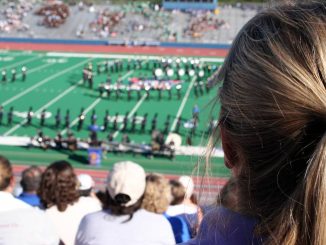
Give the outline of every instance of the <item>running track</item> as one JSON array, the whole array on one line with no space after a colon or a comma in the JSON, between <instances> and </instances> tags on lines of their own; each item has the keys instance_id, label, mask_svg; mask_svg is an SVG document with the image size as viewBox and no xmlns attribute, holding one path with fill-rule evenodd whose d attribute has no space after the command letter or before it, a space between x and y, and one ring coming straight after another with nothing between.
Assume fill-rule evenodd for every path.
<instances>
[{"instance_id":1,"label":"running track","mask_svg":"<svg viewBox=\"0 0 326 245\"><path fill-rule=\"evenodd\" d=\"M89 45L58 44L54 44L22 43L18 43L2 42L0 45L0 49L17 50L26 50L49 51L79 52L108 53L131 54L141 54L170 56L194 56L217 57L225 57L229 50L221 49L195 48L183 48L161 47L139 46L111 46Z\"/></svg>"}]
</instances>

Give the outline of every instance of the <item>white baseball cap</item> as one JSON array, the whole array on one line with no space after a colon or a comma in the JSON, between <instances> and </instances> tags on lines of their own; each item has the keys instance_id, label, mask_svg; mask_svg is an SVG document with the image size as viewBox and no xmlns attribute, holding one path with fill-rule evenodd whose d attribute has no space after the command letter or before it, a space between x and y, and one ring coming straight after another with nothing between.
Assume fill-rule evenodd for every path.
<instances>
[{"instance_id":1,"label":"white baseball cap","mask_svg":"<svg viewBox=\"0 0 326 245\"><path fill-rule=\"evenodd\" d=\"M186 192L185 195L186 198L190 198L193 193L194 189L194 183L191 177L189 176L181 176L179 179L179 181L185 189Z\"/></svg>"},{"instance_id":2,"label":"white baseball cap","mask_svg":"<svg viewBox=\"0 0 326 245\"><path fill-rule=\"evenodd\" d=\"M114 163L112 171L109 174L107 184L108 184L107 188L111 197L114 199L118 194L124 194L130 196L130 201L122 205L127 207L132 205L136 203L140 199L144 193L146 185L146 175L144 169L139 165L133 162L129 161L125 161L123 162Z\"/></svg>"},{"instance_id":3,"label":"white baseball cap","mask_svg":"<svg viewBox=\"0 0 326 245\"><path fill-rule=\"evenodd\" d=\"M78 180L80 184L79 189L80 190L88 190L92 188L93 186L94 188L94 182L91 176L87 174L81 174L79 175L78 176Z\"/></svg>"}]
</instances>

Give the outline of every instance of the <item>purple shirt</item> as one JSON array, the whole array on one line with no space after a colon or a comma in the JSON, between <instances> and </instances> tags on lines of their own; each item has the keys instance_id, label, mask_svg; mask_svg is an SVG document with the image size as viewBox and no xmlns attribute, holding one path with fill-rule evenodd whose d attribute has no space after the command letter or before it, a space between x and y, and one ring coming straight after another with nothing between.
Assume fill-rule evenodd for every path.
<instances>
[{"instance_id":1,"label":"purple shirt","mask_svg":"<svg viewBox=\"0 0 326 245\"><path fill-rule=\"evenodd\" d=\"M257 220L251 217L239 214L223 207L215 208L206 214L201 224L200 229L195 239L183 244L186 245L253 245L259 245L263 244L263 240L259 237L255 237L254 232L255 225L257 224Z\"/></svg>"}]
</instances>

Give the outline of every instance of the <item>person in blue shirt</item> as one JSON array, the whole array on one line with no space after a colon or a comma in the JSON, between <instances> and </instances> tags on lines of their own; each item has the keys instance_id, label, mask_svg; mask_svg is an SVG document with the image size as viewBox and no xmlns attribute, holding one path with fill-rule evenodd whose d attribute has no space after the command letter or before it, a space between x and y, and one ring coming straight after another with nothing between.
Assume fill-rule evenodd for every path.
<instances>
[{"instance_id":1,"label":"person in blue shirt","mask_svg":"<svg viewBox=\"0 0 326 245\"><path fill-rule=\"evenodd\" d=\"M41 179L42 171L39 167L35 166L31 166L26 169L22 172L22 176L20 184L21 184L23 191L17 198L21 200L34 207L41 207L40 199L38 195L37 196L37 191L39 187Z\"/></svg>"},{"instance_id":2,"label":"person in blue shirt","mask_svg":"<svg viewBox=\"0 0 326 245\"><path fill-rule=\"evenodd\" d=\"M244 26L235 39L215 82L221 82L217 99L220 111L219 122L211 137L209 153L213 150L217 142L222 141L225 165L230 169L234 185L231 195L227 195L226 200L232 197L231 206L222 202L222 207L217 208L206 215L203 220L197 238L185 244L208 245L249 245L253 244L320 245L326 244L326 119L326 1L312 1L311 3L289 4L266 9L260 12Z\"/></svg>"}]
</instances>

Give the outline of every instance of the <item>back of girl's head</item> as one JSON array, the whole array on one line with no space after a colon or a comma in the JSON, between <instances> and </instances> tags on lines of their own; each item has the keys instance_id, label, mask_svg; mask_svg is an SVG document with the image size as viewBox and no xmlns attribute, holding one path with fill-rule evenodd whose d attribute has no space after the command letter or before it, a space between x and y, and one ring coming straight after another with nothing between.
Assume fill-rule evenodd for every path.
<instances>
[{"instance_id":1,"label":"back of girl's head","mask_svg":"<svg viewBox=\"0 0 326 245\"><path fill-rule=\"evenodd\" d=\"M142 208L143 208L151 212L162 214L166 211L170 203L171 197L171 188L170 188L168 180L162 175L158 174L148 174L146 177L146 187L144 197L142 204Z\"/></svg>"},{"instance_id":2,"label":"back of girl's head","mask_svg":"<svg viewBox=\"0 0 326 245\"><path fill-rule=\"evenodd\" d=\"M48 166L42 175L40 187L38 193L40 195L41 201L45 208L49 208L56 205L59 211L65 211L69 204L72 204L78 200L77 178L72 166L68 162L64 161L57 161Z\"/></svg>"},{"instance_id":3,"label":"back of girl's head","mask_svg":"<svg viewBox=\"0 0 326 245\"><path fill-rule=\"evenodd\" d=\"M228 56L219 74L219 81L223 82L219 96L221 105L220 124L227 161L237 168L237 190L239 194L238 205L243 212L257 215L261 222L260 228L269 234L270 240L266 241L275 244L326 244L326 223L322 221L326 212L326 133L326 10L326 5L322 3L313 3L275 7L260 13L246 24L236 38Z\"/></svg>"},{"instance_id":4,"label":"back of girl's head","mask_svg":"<svg viewBox=\"0 0 326 245\"><path fill-rule=\"evenodd\" d=\"M183 185L177 180L170 180L171 192L172 198L171 205L175 205L180 204L182 203L185 197L186 193L186 191Z\"/></svg>"}]
</instances>

